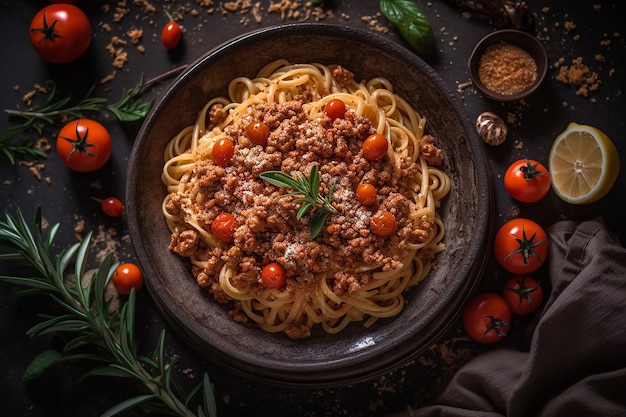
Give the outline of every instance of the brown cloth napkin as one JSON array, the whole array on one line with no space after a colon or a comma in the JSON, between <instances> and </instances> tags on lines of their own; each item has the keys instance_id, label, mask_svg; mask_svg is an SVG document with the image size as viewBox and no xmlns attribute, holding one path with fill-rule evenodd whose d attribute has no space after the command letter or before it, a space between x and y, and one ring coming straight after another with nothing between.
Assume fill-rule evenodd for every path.
<instances>
[{"instance_id":1,"label":"brown cloth napkin","mask_svg":"<svg viewBox=\"0 0 626 417\"><path fill-rule=\"evenodd\" d=\"M525 347L515 349L505 346L484 352L462 366L431 406L394 414L388 417L428 416L490 416L525 417L626 416L626 250L600 220L582 222L561 221L546 229L550 240L548 268L552 290L543 308L528 333L530 338Z\"/></svg>"}]
</instances>

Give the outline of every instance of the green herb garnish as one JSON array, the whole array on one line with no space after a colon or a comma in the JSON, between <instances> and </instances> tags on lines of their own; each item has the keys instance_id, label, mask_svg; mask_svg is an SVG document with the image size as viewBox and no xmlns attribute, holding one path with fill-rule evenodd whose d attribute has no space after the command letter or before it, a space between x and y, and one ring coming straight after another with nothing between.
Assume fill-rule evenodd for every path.
<instances>
[{"instance_id":1,"label":"green herb garnish","mask_svg":"<svg viewBox=\"0 0 626 417\"><path fill-rule=\"evenodd\" d=\"M290 176L280 171L270 171L262 173L260 177L266 181L280 187L283 187L294 190L282 196L292 196L299 195L304 196L294 201L303 203L297 213L296 217L299 221L309 209L316 208L311 217L311 221L309 227L309 231L311 238L315 238L320 232L329 214L338 212L331 204L335 185L331 186L326 197L322 196L319 192L320 184L318 170L318 166L314 165L311 169L308 179L305 175L301 175L296 178Z\"/></svg>"},{"instance_id":2,"label":"green herb garnish","mask_svg":"<svg viewBox=\"0 0 626 417\"><path fill-rule=\"evenodd\" d=\"M389 22L396 28L404 39L419 53L427 55L433 53L434 43L434 35L432 28L428 19L424 12L411 0L380 0L380 9Z\"/></svg>"},{"instance_id":3,"label":"green herb garnish","mask_svg":"<svg viewBox=\"0 0 626 417\"><path fill-rule=\"evenodd\" d=\"M111 297L106 290L117 265L110 252L103 260L98 268L91 271L87 270L87 264L91 235L57 255L53 255L53 240L60 225L52 226L46 236L43 231L41 209L37 208L35 215L35 227L31 229L18 209L16 217L5 211L6 220L0 222L0 244L13 252L0 253L0 261L16 260L26 264L31 268L32 276L0 275L0 281L27 287L19 294L47 296L63 310L56 315L42 315L42 321L26 332L32 337L53 333L61 334L67 342L61 350L49 349L37 356L26 370L24 380L35 378L54 365L71 360L92 361L95 365L83 377L99 375L113 377L130 378L138 383L138 394L122 402L103 413L103 417L115 416L138 406L157 414L185 417L217 417L217 412L212 385L206 373L201 382L181 399L176 396L172 387L172 371L175 367L176 357L167 363L164 357L165 330L161 331L159 339L151 355L147 356L138 354L135 339L135 295L134 288L120 309L111 309ZM201 395L196 415L188 408L191 401Z\"/></svg>"}]
</instances>

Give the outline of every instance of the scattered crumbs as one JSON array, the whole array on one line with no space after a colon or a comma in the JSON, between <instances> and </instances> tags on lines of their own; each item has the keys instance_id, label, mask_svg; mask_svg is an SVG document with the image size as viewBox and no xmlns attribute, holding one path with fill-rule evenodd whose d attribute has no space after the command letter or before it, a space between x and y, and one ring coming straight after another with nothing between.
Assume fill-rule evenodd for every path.
<instances>
[{"instance_id":1,"label":"scattered crumbs","mask_svg":"<svg viewBox=\"0 0 626 417\"><path fill-rule=\"evenodd\" d=\"M390 28L382 26L379 22L379 19L381 15L380 13L376 13L375 15L365 16L361 16L361 20L367 24L373 31L380 33L386 33L390 30L388 29Z\"/></svg>"},{"instance_id":2,"label":"scattered crumbs","mask_svg":"<svg viewBox=\"0 0 626 417\"><path fill-rule=\"evenodd\" d=\"M82 241L82 236L79 236L84 232L85 228L85 223L84 219L77 219L76 223L74 227L74 232L77 236L78 241Z\"/></svg>"},{"instance_id":3,"label":"scattered crumbs","mask_svg":"<svg viewBox=\"0 0 626 417\"><path fill-rule=\"evenodd\" d=\"M101 78L100 83L103 84L110 82L115 78L116 74L116 73L114 70L111 74L104 76L106 77Z\"/></svg>"},{"instance_id":4,"label":"scattered crumbs","mask_svg":"<svg viewBox=\"0 0 626 417\"><path fill-rule=\"evenodd\" d=\"M553 65L560 70L555 79L566 85L572 85L577 87L576 95L588 97L590 92L596 91L602 82L598 79L598 73L590 70L588 66L583 63L583 57L577 57L571 61L572 66L563 65L564 60L562 57ZM595 99L591 99L591 101L595 101Z\"/></svg>"},{"instance_id":5,"label":"scattered crumbs","mask_svg":"<svg viewBox=\"0 0 626 417\"><path fill-rule=\"evenodd\" d=\"M515 141L514 148L517 150L521 150L523 149L525 145L523 141L524 140L518 139L516 140Z\"/></svg>"},{"instance_id":6,"label":"scattered crumbs","mask_svg":"<svg viewBox=\"0 0 626 417\"><path fill-rule=\"evenodd\" d=\"M602 6L601 4L594 4L593 7L595 11L599 12L601 10Z\"/></svg>"},{"instance_id":7,"label":"scattered crumbs","mask_svg":"<svg viewBox=\"0 0 626 417\"><path fill-rule=\"evenodd\" d=\"M129 29L126 34L127 34L130 40L131 44L135 45L139 43L143 35L143 30L139 28L134 27L130 29Z\"/></svg>"},{"instance_id":8,"label":"scattered crumbs","mask_svg":"<svg viewBox=\"0 0 626 417\"><path fill-rule=\"evenodd\" d=\"M518 217L520 216L521 212L521 211L520 207L516 205L512 205L509 211L509 217L513 218Z\"/></svg>"}]
</instances>

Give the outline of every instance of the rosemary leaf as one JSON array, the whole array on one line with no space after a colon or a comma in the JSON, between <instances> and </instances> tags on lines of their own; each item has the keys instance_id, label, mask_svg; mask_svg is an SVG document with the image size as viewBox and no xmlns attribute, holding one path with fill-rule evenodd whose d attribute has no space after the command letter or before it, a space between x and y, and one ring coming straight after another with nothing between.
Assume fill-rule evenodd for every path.
<instances>
[{"instance_id":1,"label":"rosemary leaf","mask_svg":"<svg viewBox=\"0 0 626 417\"><path fill-rule=\"evenodd\" d=\"M95 271L87 271L87 263L91 234L83 241L72 246L58 255L52 254L53 240L60 225L52 226L47 236L43 231L41 208L36 207L34 229L28 224L19 210L15 216L5 211L5 219L0 222L0 244L13 251L2 255L0 259L19 260L38 272L36 276L23 277L15 276L0 276L0 281L27 287L23 294L47 295L65 311L60 315L41 315L42 320L26 332L33 337L49 333L59 333L67 342L61 351L48 351L34 359L24 378L33 378L59 362L77 360L89 361L97 363L81 377L103 375L134 379L141 393L107 410L103 416L113 416L141 405L148 410L158 410L163 414L185 417L196 416L187 406L194 396L183 393L185 401L181 401L172 389L172 382L175 359L166 364L164 353L164 329L151 359L138 354L135 341L135 291L131 291L126 302L122 304L121 310L112 310L106 290L117 264L109 253ZM212 387L206 374L202 386L194 389L193 394L202 392L203 396L197 414L212 417L217 417ZM70 268L73 264L74 268L70 275Z\"/></svg>"},{"instance_id":2,"label":"rosemary leaf","mask_svg":"<svg viewBox=\"0 0 626 417\"><path fill-rule=\"evenodd\" d=\"M299 208L295 219L300 220L310 209L314 209L309 226L309 233L311 238L317 237L330 213L336 213L336 209L332 205L332 195L334 191L335 185L330 186L327 198L319 194L320 183L318 169L318 165L313 165L310 171L308 178L303 175L294 178L280 171L266 171L259 176L266 181L277 186L294 190L282 196L292 196L301 195L302 197L295 200L295 202L304 204Z\"/></svg>"}]
</instances>

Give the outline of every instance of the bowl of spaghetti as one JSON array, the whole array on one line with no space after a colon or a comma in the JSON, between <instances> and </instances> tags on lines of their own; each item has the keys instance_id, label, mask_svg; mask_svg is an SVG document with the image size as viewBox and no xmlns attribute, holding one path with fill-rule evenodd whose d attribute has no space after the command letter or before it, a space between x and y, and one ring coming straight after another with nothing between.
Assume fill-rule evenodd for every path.
<instances>
[{"instance_id":1,"label":"bowl of spaghetti","mask_svg":"<svg viewBox=\"0 0 626 417\"><path fill-rule=\"evenodd\" d=\"M486 161L476 132L458 101L432 69L412 52L376 34L348 27L318 23L282 25L250 32L214 49L187 68L158 100L139 132L130 157L126 198L130 236L152 297L166 319L188 344L210 359L236 373L278 385L328 386L357 382L391 370L419 354L447 330L476 285L486 262L492 219L492 200Z\"/></svg>"}]
</instances>

